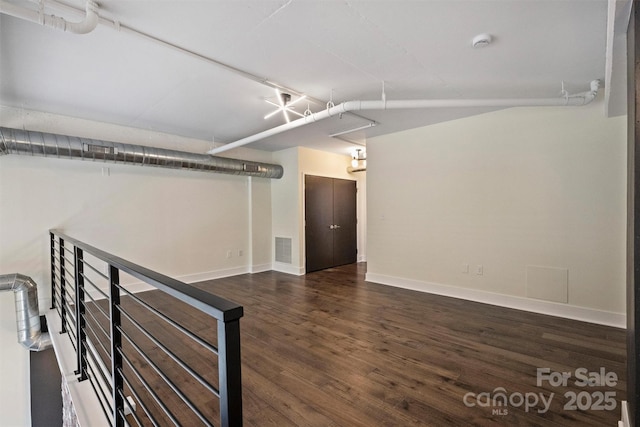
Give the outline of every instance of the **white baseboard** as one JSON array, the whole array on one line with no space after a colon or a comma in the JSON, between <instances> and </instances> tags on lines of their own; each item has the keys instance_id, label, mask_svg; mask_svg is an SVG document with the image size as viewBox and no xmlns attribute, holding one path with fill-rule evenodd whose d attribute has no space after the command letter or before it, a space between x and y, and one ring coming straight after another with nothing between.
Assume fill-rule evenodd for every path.
<instances>
[{"instance_id":1,"label":"white baseboard","mask_svg":"<svg viewBox=\"0 0 640 427\"><path fill-rule=\"evenodd\" d=\"M626 328L626 315L622 313L617 313L570 305L526 298L446 285L372 273L367 273L365 280L381 284L450 297L515 309L576 320L621 328Z\"/></svg>"},{"instance_id":2,"label":"white baseboard","mask_svg":"<svg viewBox=\"0 0 640 427\"><path fill-rule=\"evenodd\" d=\"M218 270L208 272L185 275L175 277L176 279L186 283L194 283L208 280L212 280L227 277L249 273L249 268L246 266Z\"/></svg>"},{"instance_id":3,"label":"white baseboard","mask_svg":"<svg viewBox=\"0 0 640 427\"><path fill-rule=\"evenodd\" d=\"M195 283L204 281L218 279L243 274L250 273L246 266L231 268L206 272L177 276L174 278L185 283ZM136 293L148 291L156 289L155 287L144 282L133 282L135 283L124 284L123 287L132 293ZM87 291L94 300L104 299L104 296L94 289L87 288ZM106 289L102 289L103 292L107 293Z\"/></svg>"},{"instance_id":4,"label":"white baseboard","mask_svg":"<svg viewBox=\"0 0 640 427\"><path fill-rule=\"evenodd\" d=\"M272 269L275 271L295 275L300 276L305 274L305 267L300 267L289 264L280 263L278 262L274 262Z\"/></svg>"},{"instance_id":5,"label":"white baseboard","mask_svg":"<svg viewBox=\"0 0 640 427\"><path fill-rule=\"evenodd\" d=\"M263 264L255 265L251 266L250 273L253 274L264 272L273 270L272 269L272 264L271 263L267 263Z\"/></svg>"},{"instance_id":6,"label":"white baseboard","mask_svg":"<svg viewBox=\"0 0 640 427\"><path fill-rule=\"evenodd\" d=\"M366 262L366 255L362 254L364 255L358 255L357 260L358 263L362 262Z\"/></svg>"}]
</instances>

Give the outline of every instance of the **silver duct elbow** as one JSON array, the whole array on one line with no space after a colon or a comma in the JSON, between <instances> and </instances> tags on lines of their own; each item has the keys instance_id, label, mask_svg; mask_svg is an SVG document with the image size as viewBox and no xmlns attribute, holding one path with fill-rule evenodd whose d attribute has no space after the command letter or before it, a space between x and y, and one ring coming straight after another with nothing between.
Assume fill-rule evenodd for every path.
<instances>
[{"instance_id":1,"label":"silver duct elbow","mask_svg":"<svg viewBox=\"0 0 640 427\"><path fill-rule=\"evenodd\" d=\"M0 291L13 291L15 296L15 304L18 342L31 351L40 351L52 347L50 336L48 332L42 333L41 328L39 309L37 284L30 277L20 274L9 274L7 275L0 275Z\"/></svg>"}]
</instances>

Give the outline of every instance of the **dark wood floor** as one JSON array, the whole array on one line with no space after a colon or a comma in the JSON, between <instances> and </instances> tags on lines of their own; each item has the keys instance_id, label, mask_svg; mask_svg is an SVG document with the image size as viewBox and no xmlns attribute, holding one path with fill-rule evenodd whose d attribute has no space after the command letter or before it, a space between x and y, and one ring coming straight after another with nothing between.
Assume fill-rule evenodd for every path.
<instances>
[{"instance_id":1,"label":"dark wood floor","mask_svg":"<svg viewBox=\"0 0 640 427\"><path fill-rule=\"evenodd\" d=\"M366 264L357 264L313 273L300 277L272 272L241 276L200 283L196 286L244 305L245 315L241 321L244 424L248 426L462 426L466 425L507 426L615 426L620 416L620 402L626 398L625 331L612 328L394 288L363 281ZM171 314L209 340L215 340L215 324L197 312L175 303L158 291L144 293L144 299ZM578 387L575 372L579 368L616 374L619 379L615 386ZM178 342L174 348L184 359L205 369L207 379L216 383L215 360ZM176 379L208 416L217 417L217 405L200 390L193 380ZM571 372L566 386L553 387L546 381L539 387L536 383L537 368L549 368L551 372ZM610 397L615 397L615 410L567 410L571 391L579 397L577 406L588 407L599 404L611 409ZM502 392L511 400L506 406L493 405L479 406ZM167 327L149 317L146 321L149 328L162 335L167 333ZM551 405L547 412L542 401L534 404L541 394ZM153 386L160 393L167 388L159 379ZM521 396L532 402L528 410L521 404ZM138 360L137 366L144 370L147 363Z\"/></svg>"}]
</instances>

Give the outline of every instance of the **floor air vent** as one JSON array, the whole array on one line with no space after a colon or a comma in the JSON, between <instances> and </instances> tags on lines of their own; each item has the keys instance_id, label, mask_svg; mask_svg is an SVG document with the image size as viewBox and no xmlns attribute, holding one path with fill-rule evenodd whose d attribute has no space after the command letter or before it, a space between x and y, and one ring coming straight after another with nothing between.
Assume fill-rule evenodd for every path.
<instances>
[{"instance_id":1,"label":"floor air vent","mask_svg":"<svg viewBox=\"0 0 640 427\"><path fill-rule=\"evenodd\" d=\"M275 261L283 263L291 264L291 238L275 237Z\"/></svg>"}]
</instances>

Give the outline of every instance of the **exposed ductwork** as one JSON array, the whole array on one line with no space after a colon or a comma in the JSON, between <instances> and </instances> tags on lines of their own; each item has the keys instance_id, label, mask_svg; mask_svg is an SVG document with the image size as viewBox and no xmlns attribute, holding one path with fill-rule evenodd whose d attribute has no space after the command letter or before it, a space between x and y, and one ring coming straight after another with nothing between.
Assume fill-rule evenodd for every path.
<instances>
[{"instance_id":1,"label":"exposed ductwork","mask_svg":"<svg viewBox=\"0 0 640 427\"><path fill-rule=\"evenodd\" d=\"M38 10L27 9L3 0L0 0L0 12L11 16L56 29L71 32L77 34L86 34L94 30L99 22L98 7L97 3L90 0L87 1L85 7L86 14L84 20L79 22L69 22L63 18L52 15L48 15L44 13L44 3L40 2Z\"/></svg>"},{"instance_id":2,"label":"exposed ductwork","mask_svg":"<svg viewBox=\"0 0 640 427\"><path fill-rule=\"evenodd\" d=\"M21 344L31 351L40 351L51 347L52 345L49 333L41 331L37 284L30 277L19 274L9 274L7 275L0 275L0 291L13 291L15 296L15 305L18 341Z\"/></svg>"},{"instance_id":3,"label":"exposed ductwork","mask_svg":"<svg viewBox=\"0 0 640 427\"><path fill-rule=\"evenodd\" d=\"M279 165L213 156L206 154L192 153L174 150L75 137L47 133L6 128L0 126L0 155L9 154L76 159L147 166L152 166L176 169L186 169L207 172L280 179L283 175L283 167Z\"/></svg>"},{"instance_id":4,"label":"exposed ductwork","mask_svg":"<svg viewBox=\"0 0 640 427\"><path fill-rule=\"evenodd\" d=\"M563 91L563 96L555 98L530 98L462 99L434 99L412 100L387 100L384 93L381 100L348 101L316 113L312 113L302 118L221 146L208 151L208 154L215 154L243 146L289 130L349 112L365 110L414 109L445 108L486 107L506 108L511 107L544 106L580 106L590 104L597 95L600 84L600 80L593 80L590 84L590 90L579 94L571 95Z\"/></svg>"}]
</instances>

